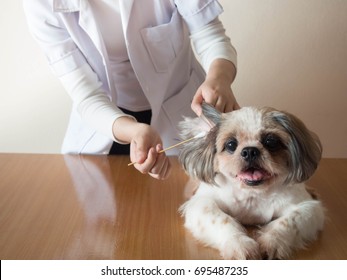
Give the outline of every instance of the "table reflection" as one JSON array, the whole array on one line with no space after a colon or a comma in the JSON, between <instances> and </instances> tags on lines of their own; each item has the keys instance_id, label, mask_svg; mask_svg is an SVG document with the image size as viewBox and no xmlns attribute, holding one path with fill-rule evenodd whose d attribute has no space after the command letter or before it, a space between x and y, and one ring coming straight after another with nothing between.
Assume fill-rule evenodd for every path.
<instances>
[{"instance_id":1,"label":"table reflection","mask_svg":"<svg viewBox=\"0 0 347 280\"><path fill-rule=\"evenodd\" d=\"M108 157L92 157L65 155L64 159L73 183L80 206L83 211L84 217L83 226L76 232L74 232L74 237L64 252L64 258L106 259L112 259L115 254L115 228L117 213L115 190Z\"/></svg>"}]
</instances>

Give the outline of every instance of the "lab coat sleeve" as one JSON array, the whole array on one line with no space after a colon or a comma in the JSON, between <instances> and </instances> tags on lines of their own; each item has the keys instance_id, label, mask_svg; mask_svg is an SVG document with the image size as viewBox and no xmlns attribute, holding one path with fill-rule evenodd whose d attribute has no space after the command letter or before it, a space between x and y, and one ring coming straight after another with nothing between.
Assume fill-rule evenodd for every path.
<instances>
[{"instance_id":1,"label":"lab coat sleeve","mask_svg":"<svg viewBox=\"0 0 347 280\"><path fill-rule=\"evenodd\" d=\"M32 0L23 0L25 14L28 22L29 30L45 54L51 68L53 72L60 80L73 101L73 105L76 109L82 119L96 130L108 136L116 142L123 143L114 138L112 127L115 120L120 117L125 116L132 117L125 114L111 102L109 98L103 90L102 85L95 72L91 69L84 56L73 41L60 18L52 12L52 5L51 1Z\"/></svg>"},{"instance_id":2,"label":"lab coat sleeve","mask_svg":"<svg viewBox=\"0 0 347 280\"><path fill-rule=\"evenodd\" d=\"M223 12L223 8L222 7L217 0L174 0L176 6L179 12L185 21L189 29L190 33L192 33L200 29L205 25L211 22Z\"/></svg>"},{"instance_id":3,"label":"lab coat sleeve","mask_svg":"<svg viewBox=\"0 0 347 280\"><path fill-rule=\"evenodd\" d=\"M220 20L217 18L200 29L194 32L190 36L195 50L198 55L201 64L207 73L212 62L216 59L221 58L231 61L237 69L237 53L235 49L232 45L229 38L226 34L223 25Z\"/></svg>"},{"instance_id":4,"label":"lab coat sleeve","mask_svg":"<svg viewBox=\"0 0 347 280\"><path fill-rule=\"evenodd\" d=\"M113 124L119 117L128 117L133 119L136 121L134 117L123 113L116 105L112 103L107 95L103 92L102 85L97 76L92 70L88 64L84 64L79 68L60 77L60 80L72 99L77 111L83 120L91 127L115 141L121 144L127 144L120 141L114 137L113 130Z\"/></svg>"},{"instance_id":5,"label":"lab coat sleeve","mask_svg":"<svg viewBox=\"0 0 347 280\"><path fill-rule=\"evenodd\" d=\"M43 51L48 61L50 67L54 74L59 77L76 69L86 63L86 59L77 47L71 38L60 19L57 15L52 12L52 1L30 0L24 0L23 3L24 10L28 24L29 30Z\"/></svg>"}]
</instances>

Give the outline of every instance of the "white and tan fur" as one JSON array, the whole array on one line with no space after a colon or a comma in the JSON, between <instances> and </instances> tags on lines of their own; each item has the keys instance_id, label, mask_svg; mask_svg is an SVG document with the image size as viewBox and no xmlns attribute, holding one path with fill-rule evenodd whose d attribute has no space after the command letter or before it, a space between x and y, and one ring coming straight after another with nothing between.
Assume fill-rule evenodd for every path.
<instances>
[{"instance_id":1,"label":"white and tan fur","mask_svg":"<svg viewBox=\"0 0 347 280\"><path fill-rule=\"evenodd\" d=\"M204 130L210 130L205 137L196 139L184 145L179 158L185 170L190 176L199 180L200 184L196 192L180 209L185 219L185 225L192 233L195 238L207 245L218 249L224 259L255 259L259 258L282 259L289 258L294 250L302 248L317 237L317 233L323 229L324 219L324 211L321 203L307 191L304 183L315 171L321 157L321 145L316 135L309 131L298 118L288 113L268 108L259 109L248 107L222 115L209 105L203 104L203 113L209 125L200 118L188 118L180 124L183 139L189 138ZM255 236L249 236L245 227L246 225L257 226L258 230Z\"/></svg>"}]
</instances>

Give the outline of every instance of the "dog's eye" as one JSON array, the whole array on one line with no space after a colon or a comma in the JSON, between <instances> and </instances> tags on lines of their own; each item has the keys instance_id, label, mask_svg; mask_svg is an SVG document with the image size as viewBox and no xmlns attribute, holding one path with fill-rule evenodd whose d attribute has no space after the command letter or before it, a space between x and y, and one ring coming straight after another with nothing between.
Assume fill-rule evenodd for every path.
<instances>
[{"instance_id":1,"label":"dog's eye","mask_svg":"<svg viewBox=\"0 0 347 280\"><path fill-rule=\"evenodd\" d=\"M282 143L278 136L271 134L269 134L265 136L262 142L262 143L266 149L268 149L270 151L275 151L281 148L282 147Z\"/></svg>"},{"instance_id":2,"label":"dog's eye","mask_svg":"<svg viewBox=\"0 0 347 280\"><path fill-rule=\"evenodd\" d=\"M238 145L238 143L236 139L234 138L233 138L229 140L225 143L225 150L232 153L235 151Z\"/></svg>"}]
</instances>

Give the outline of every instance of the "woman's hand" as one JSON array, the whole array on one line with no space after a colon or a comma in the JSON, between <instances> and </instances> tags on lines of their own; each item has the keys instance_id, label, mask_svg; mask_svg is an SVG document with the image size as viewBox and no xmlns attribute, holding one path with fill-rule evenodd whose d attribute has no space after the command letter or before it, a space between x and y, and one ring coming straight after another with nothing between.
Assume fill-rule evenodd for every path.
<instances>
[{"instance_id":1,"label":"woman's hand","mask_svg":"<svg viewBox=\"0 0 347 280\"><path fill-rule=\"evenodd\" d=\"M158 133L150 126L146 124L138 123L134 120L126 117L123 117L116 120L114 126L114 133L116 138L122 141L130 143L130 158L131 162L135 162L134 167L142 173L144 174L148 174L154 178L159 179L165 179L169 176L171 169L171 165L169 160L165 153L159 153L162 149L162 142Z\"/></svg>"},{"instance_id":2,"label":"woman's hand","mask_svg":"<svg viewBox=\"0 0 347 280\"><path fill-rule=\"evenodd\" d=\"M211 65L205 80L203 84L199 87L193 99L191 107L194 112L199 116L201 115L202 111L202 105L203 101L213 106L218 110L223 113L229 112L241 108L237 102L231 89L231 84L235 77L236 71L234 65L230 61L223 59L216 59Z\"/></svg>"},{"instance_id":3,"label":"woman's hand","mask_svg":"<svg viewBox=\"0 0 347 280\"><path fill-rule=\"evenodd\" d=\"M170 173L171 167L168 157L166 157L165 153L159 153L162 149L162 142L158 134L151 126L144 124L138 124L138 128L136 133L132 138L130 145L130 158L132 162L136 162L135 167L137 169L144 174L148 174L157 179L166 179Z\"/></svg>"}]
</instances>

